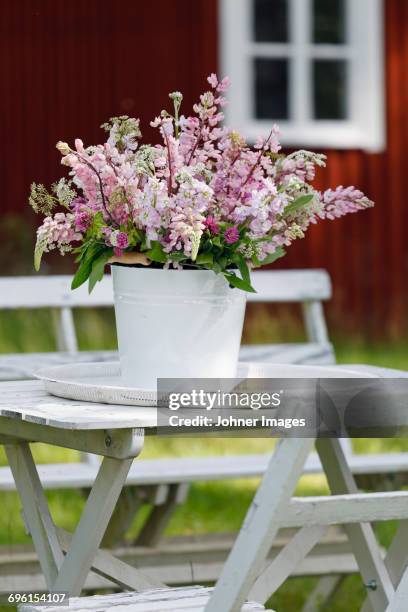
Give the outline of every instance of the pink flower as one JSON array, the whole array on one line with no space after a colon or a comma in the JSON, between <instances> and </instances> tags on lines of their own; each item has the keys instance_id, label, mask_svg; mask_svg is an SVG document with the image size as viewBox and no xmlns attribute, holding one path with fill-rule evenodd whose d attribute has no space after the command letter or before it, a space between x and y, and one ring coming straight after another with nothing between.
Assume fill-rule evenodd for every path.
<instances>
[{"instance_id":1,"label":"pink flower","mask_svg":"<svg viewBox=\"0 0 408 612\"><path fill-rule=\"evenodd\" d=\"M215 235L219 233L219 228L214 217L213 216L209 216L205 219L204 223L205 227L210 231L210 233Z\"/></svg>"},{"instance_id":2,"label":"pink flower","mask_svg":"<svg viewBox=\"0 0 408 612\"><path fill-rule=\"evenodd\" d=\"M239 237L239 232L237 227L236 226L232 226L232 227L227 228L224 234L225 242L226 240L227 244L232 244L238 241Z\"/></svg>"},{"instance_id":3,"label":"pink flower","mask_svg":"<svg viewBox=\"0 0 408 612\"><path fill-rule=\"evenodd\" d=\"M121 257L123 254L123 250L117 247L115 247L113 251L114 251L114 255L117 257Z\"/></svg>"},{"instance_id":4,"label":"pink flower","mask_svg":"<svg viewBox=\"0 0 408 612\"><path fill-rule=\"evenodd\" d=\"M218 84L218 79L215 73L212 73L212 74L208 76L207 80L211 87L216 88Z\"/></svg>"},{"instance_id":5,"label":"pink flower","mask_svg":"<svg viewBox=\"0 0 408 612\"><path fill-rule=\"evenodd\" d=\"M89 212L83 211L84 212L79 212L75 217L75 226L76 230L80 232L84 232L87 230L91 223L92 219L91 215Z\"/></svg>"},{"instance_id":6,"label":"pink flower","mask_svg":"<svg viewBox=\"0 0 408 612\"><path fill-rule=\"evenodd\" d=\"M128 245L129 243L127 234L123 232L119 232L119 233L117 236L116 241L117 247L121 249L125 249Z\"/></svg>"},{"instance_id":7,"label":"pink flower","mask_svg":"<svg viewBox=\"0 0 408 612\"><path fill-rule=\"evenodd\" d=\"M365 208L369 208L373 206L373 202L366 197L362 192L352 186L345 188L342 186L338 186L335 190L329 189L324 192L321 197L321 201L324 207L321 215L323 218L334 219L345 215L351 213L357 212Z\"/></svg>"}]
</instances>

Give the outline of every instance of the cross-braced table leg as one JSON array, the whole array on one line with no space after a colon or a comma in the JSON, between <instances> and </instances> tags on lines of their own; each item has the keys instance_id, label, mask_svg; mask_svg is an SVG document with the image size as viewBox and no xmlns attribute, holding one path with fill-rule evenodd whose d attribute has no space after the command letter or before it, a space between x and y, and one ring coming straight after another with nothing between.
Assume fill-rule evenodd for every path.
<instances>
[{"instance_id":1,"label":"cross-braced table leg","mask_svg":"<svg viewBox=\"0 0 408 612\"><path fill-rule=\"evenodd\" d=\"M278 444L248 512L246 518L222 572L205 612L216 612L241 609L249 590L255 579L259 574L283 518L284 514L299 478L302 472L305 461L314 441L313 439L282 439Z\"/></svg>"},{"instance_id":2,"label":"cross-braced table leg","mask_svg":"<svg viewBox=\"0 0 408 612\"><path fill-rule=\"evenodd\" d=\"M102 462L95 481L90 493L78 525L53 587L57 591L67 591L73 596L80 594L93 561L113 512L116 503L124 484L133 459L121 460L105 457Z\"/></svg>"},{"instance_id":3,"label":"cross-braced table leg","mask_svg":"<svg viewBox=\"0 0 408 612\"><path fill-rule=\"evenodd\" d=\"M408 520L402 520L399 525L396 533L385 557L385 565L388 571L396 592L386 611L393 611L406 612L408 609ZM372 608L369 598L367 598L362 608L362 612L371 612Z\"/></svg>"},{"instance_id":4,"label":"cross-braced table leg","mask_svg":"<svg viewBox=\"0 0 408 612\"><path fill-rule=\"evenodd\" d=\"M372 609L376 612L384 612L388 604L394 598L394 586L381 555L381 551L370 523L357 523L355 524L345 524L344 528L348 537L365 583L368 587L368 598ZM357 493L358 490L338 439L319 439L315 444L332 493L337 494Z\"/></svg>"},{"instance_id":5,"label":"cross-braced table leg","mask_svg":"<svg viewBox=\"0 0 408 612\"><path fill-rule=\"evenodd\" d=\"M145 576L138 570L116 559L106 551L100 551L99 547L134 458L118 459L104 457L76 530L72 537L58 529L54 524L50 515L46 499L28 443L18 443L6 446L6 451L23 507L24 516L30 531L48 587L54 591L68 592L72 596L79 596L90 569L124 588L137 590L163 585Z\"/></svg>"},{"instance_id":6,"label":"cross-braced table leg","mask_svg":"<svg viewBox=\"0 0 408 612\"><path fill-rule=\"evenodd\" d=\"M64 559L59 543L55 527L49 512L48 506L28 443L20 444L6 445L5 450L22 504L25 521L28 527L36 549L43 574L48 588L52 588Z\"/></svg>"}]
</instances>

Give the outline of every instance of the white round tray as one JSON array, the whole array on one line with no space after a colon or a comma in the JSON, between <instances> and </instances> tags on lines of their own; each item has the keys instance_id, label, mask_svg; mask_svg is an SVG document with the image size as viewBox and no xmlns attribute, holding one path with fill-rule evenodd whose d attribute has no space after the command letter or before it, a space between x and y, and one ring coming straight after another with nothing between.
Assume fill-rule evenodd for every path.
<instances>
[{"instance_id":1,"label":"white round tray","mask_svg":"<svg viewBox=\"0 0 408 612\"><path fill-rule=\"evenodd\" d=\"M50 394L64 398L83 401L123 405L146 406L157 406L157 393L155 389L125 387L122 382L119 362L107 362L97 363L86 363L68 364L41 368L34 376L43 381L45 388ZM338 366L320 366L277 364L251 362L242 362L238 364L237 378L377 378L376 374L354 370L350 367Z\"/></svg>"}]
</instances>

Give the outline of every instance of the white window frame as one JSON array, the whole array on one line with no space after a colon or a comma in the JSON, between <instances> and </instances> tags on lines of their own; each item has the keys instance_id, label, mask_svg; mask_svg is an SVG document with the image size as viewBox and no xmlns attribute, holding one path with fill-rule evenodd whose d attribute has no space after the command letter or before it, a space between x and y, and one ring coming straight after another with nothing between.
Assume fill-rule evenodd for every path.
<instances>
[{"instance_id":1,"label":"white window frame","mask_svg":"<svg viewBox=\"0 0 408 612\"><path fill-rule=\"evenodd\" d=\"M383 0L347 0L346 45L311 43L311 14L312 0L289 0L289 43L261 43L252 41L252 0L220 0L220 61L222 74L230 77L232 82L229 94L229 103L225 110L227 124L240 131L250 142L269 131L273 120L260 120L255 118L253 107L253 80L252 69L254 57L290 57L289 82L290 115L293 119L276 121L281 128L283 145L292 146L315 146L331 148L361 148L375 153L385 148L385 117L383 52L384 42ZM350 120L316 120L311 118L312 80L310 73L311 58L348 59L350 64L348 87Z\"/></svg>"}]
</instances>

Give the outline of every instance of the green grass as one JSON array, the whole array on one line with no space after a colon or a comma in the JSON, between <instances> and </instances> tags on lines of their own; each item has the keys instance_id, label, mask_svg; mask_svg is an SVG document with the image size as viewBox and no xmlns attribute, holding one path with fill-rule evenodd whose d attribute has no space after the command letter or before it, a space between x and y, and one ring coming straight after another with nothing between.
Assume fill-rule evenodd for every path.
<instances>
[{"instance_id":1,"label":"green grass","mask_svg":"<svg viewBox=\"0 0 408 612\"><path fill-rule=\"evenodd\" d=\"M168 535L229 531L239 529L258 482L255 478L241 481L198 483L191 487L187 503L177 510L167 530ZM55 345L51 323L53 313L46 311L33 314L22 312L0 313L0 352L41 351L53 350ZM141 458L196 455L268 452L274 443L265 439L153 439L147 439ZM408 341L401 340L396 346L385 344L373 344L358 338L340 338L335 343L339 363L367 363L404 369L408 369ZM301 328L297 319L285 311L279 311L279 317L271 320L263 307L255 308L251 307L244 335L245 341L262 342L294 341L302 338ZM114 319L110 311L76 313L81 349L113 348L115 344ZM0 517L0 544L29 543L20 515L18 499L16 493L3 493ZM47 492L53 519L62 527L73 530L85 501L78 491ZM313 578L289 579L271 600L270 605L280 612L299 611L316 582ZM333 604L329 607L330 612L353 612L359 608L366 594L360 576L350 576L343 582ZM401 439L365 439L353 441L354 451L360 452L408 451L408 441ZM75 452L36 444L34 451L37 462L74 461L79 457ZM300 495L327 494L327 485L323 476L309 476L301 479L296 492ZM379 525L377 529L379 539L384 545L388 545L395 530L393 523ZM135 536L140 526L140 518L132 526L129 536ZM0 451L0 463L5 464L4 452Z\"/></svg>"}]
</instances>

